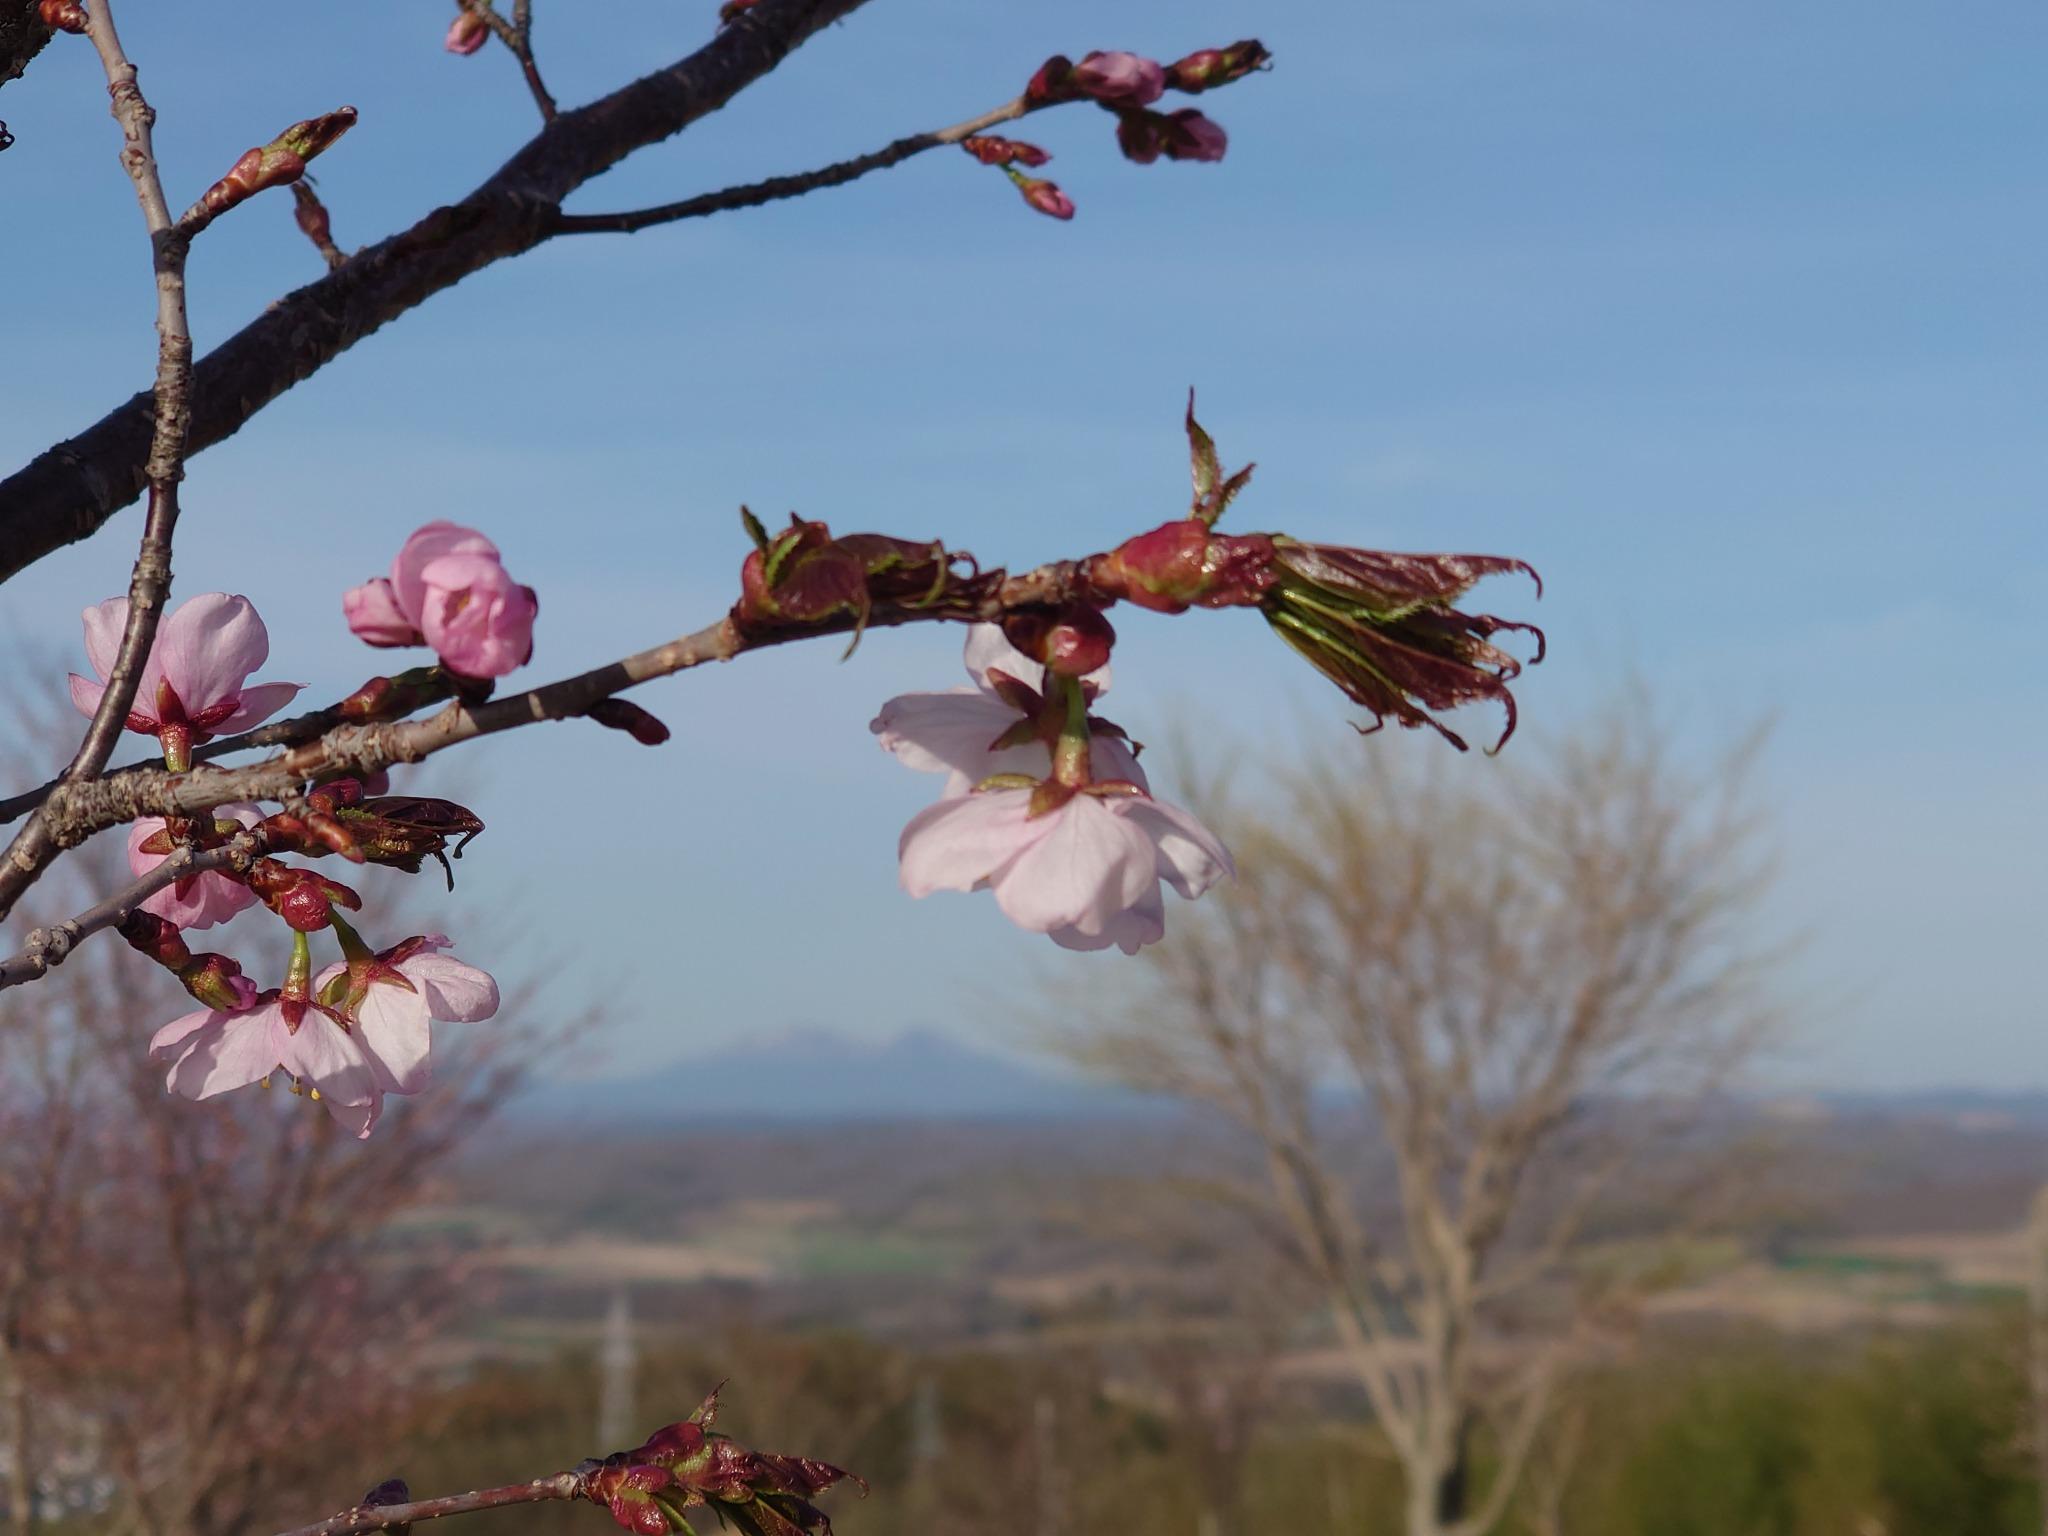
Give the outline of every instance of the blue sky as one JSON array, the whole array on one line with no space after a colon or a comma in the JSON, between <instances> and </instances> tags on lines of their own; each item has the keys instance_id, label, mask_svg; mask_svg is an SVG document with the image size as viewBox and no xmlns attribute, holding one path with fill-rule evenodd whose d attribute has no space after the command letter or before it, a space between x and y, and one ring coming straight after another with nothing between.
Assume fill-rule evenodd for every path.
<instances>
[{"instance_id":1,"label":"blue sky","mask_svg":"<svg viewBox=\"0 0 2048 1536\"><path fill-rule=\"evenodd\" d=\"M1279 67L1209 100L1233 141L1221 167L1124 164L1101 114L1074 108L1029 125L1081 212L1066 226L1030 214L998 176L948 152L807 200L626 238L570 240L478 275L347 354L191 467L178 588L247 591L271 623L275 674L335 696L375 662L341 634L336 598L430 516L484 526L543 597L535 682L696 627L726 605L743 547L736 506L954 542L1013 565L1101 548L1184 504L1178 410L1191 383L1227 460L1261 465L1234 520L1345 543L1513 552L1544 569L1553 659L1522 688L1526 729L1556 729L1638 674L1700 754L1762 713L1779 720L1767 773L1786 869L1769 923L1810 935L1790 979L1803 1023L1771 1074L1783 1084L2048 1086L2040 980L2048 715L2026 642L2048 568L2046 185L2045 10L2013 0L1968 8L1560 3L877 0L720 114L583 191L575 207L629 206L823 162L996 105L1050 52L1121 46L1165 56L1256 32ZM1001 1040L1015 1002L1074 960L1007 928L985 898L908 902L894 886L895 833L933 789L874 750L865 722L890 693L957 681L956 631L877 634L843 667L832 644L763 655L642 691L677 737L656 753L584 725L524 731L450 769L491 821L445 919L470 956L491 964L494 939L557 959L564 993L607 998L611 1060L665 1060L741 1034L820 1022L875 1036L931 1022ZM529 131L531 111L508 58L440 53L448 7L369 0L251 22L226 6L125 8L175 203L290 120L351 101L363 122L317 169L344 246L375 240L481 180ZM146 253L89 48L64 39L0 100L18 143L0 159L0 457L9 469L144 384L153 358ZM1201 728L1342 751L1344 710L1246 614L1122 621L1115 713L1141 737ZM555 93L573 104L687 50L710 32L712 3L540 4L539 46ZM209 230L192 260L193 326L203 349L318 269L276 193ZM0 635L75 646L77 610L124 585L138 513L0 589Z\"/></svg>"}]
</instances>

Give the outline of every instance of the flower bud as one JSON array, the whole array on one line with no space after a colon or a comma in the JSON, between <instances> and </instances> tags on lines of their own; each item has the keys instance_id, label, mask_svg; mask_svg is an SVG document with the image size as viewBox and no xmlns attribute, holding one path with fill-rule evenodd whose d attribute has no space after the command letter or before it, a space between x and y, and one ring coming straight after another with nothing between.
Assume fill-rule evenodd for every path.
<instances>
[{"instance_id":1,"label":"flower bud","mask_svg":"<svg viewBox=\"0 0 2048 1536\"><path fill-rule=\"evenodd\" d=\"M447 30L444 41L444 51L463 56L473 55L485 45L489 35L489 25L479 12L465 7L459 11Z\"/></svg>"},{"instance_id":2,"label":"flower bud","mask_svg":"<svg viewBox=\"0 0 2048 1536\"><path fill-rule=\"evenodd\" d=\"M261 859L252 867L247 883L265 903L293 929L301 933L316 931L329 926L331 906L338 905L352 911L361 909L361 897L348 886L326 879L312 871L291 868L274 859Z\"/></svg>"},{"instance_id":3,"label":"flower bud","mask_svg":"<svg viewBox=\"0 0 2048 1536\"><path fill-rule=\"evenodd\" d=\"M1063 221L1073 218L1076 205L1050 180L1028 178L1011 168L1009 173L1027 203L1039 212Z\"/></svg>"},{"instance_id":4,"label":"flower bud","mask_svg":"<svg viewBox=\"0 0 2048 1536\"><path fill-rule=\"evenodd\" d=\"M1045 165L1051 157L1044 149L1028 143L993 135L975 135L961 141L961 148L984 165L1008 165L1014 163L1036 168Z\"/></svg>"},{"instance_id":5,"label":"flower bud","mask_svg":"<svg viewBox=\"0 0 2048 1536\"><path fill-rule=\"evenodd\" d=\"M1110 106L1145 106L1158 99L1165 90L1166 71L1155 61L1124 51L1096 51L1088 54L1067 72L1060 86L1068 98L1085 97Z\"/></svg>"},{"instance_id":6,"label":"flower bud","mask_svg":"<svg viewBox=\"0 0 2048 1536\"><path fill-rule=\"evenodd\" d=\"M177 925L145 910L137 909L124 918L118 931L129 945L158 964L175 970L189 963L192 956Z\"/></svg>"},{"instance_id":7,"label":"flower bud","mask_svg":"<svg viewBox=\"0 0 2048 1536\"><path fill-rule=\"evenodd\" d=\"M1057 676L1080 678L1107 666L1115 639L1114 629L1100 610L1081 604L1071 604L1054 613L1027 611L1010 614L1003 621L1004 637L1021 652Z\"/></svg>"},{"instance_id":8,"label":"flower bud","mask_svg":"<svg viewBox=\"0 0 2048 1536\"><path fill-rule=\"evenodd\" d=\"M220 1012L239 1012L255 1001L258 989L243 973L237 960L222 954L209 952L198 955L176 972L187 992L204 1006Z\"/></svg>"},{"instance_id":9,"label":"flower bud","mask_svg":"<svg viewBox=\"0 0 2048 1536\"><path fill-rule=\"evenodd\" d=\"M1184 108L1168 114L1146 110L1125 110L1118 113L1117 141L1126 158L1141 164L1151 164L1162 156L1175 161L1217 162L1223 159L1229 143L1224 129L1196 109Z\"/></svg>"},{"instance_id":10,"label":"flower bud","mask_svg":"<svg viewBox=\"0 0 2048 1536\"><path fill-rule=\"evenodd\" d=\"M1168 81L1175 89L1192 94L1231 83L1270 64L1271 53L1258 40L1246 39L1224 48L1199 49L1167 67Z\"/></svg>"}]
</instances>

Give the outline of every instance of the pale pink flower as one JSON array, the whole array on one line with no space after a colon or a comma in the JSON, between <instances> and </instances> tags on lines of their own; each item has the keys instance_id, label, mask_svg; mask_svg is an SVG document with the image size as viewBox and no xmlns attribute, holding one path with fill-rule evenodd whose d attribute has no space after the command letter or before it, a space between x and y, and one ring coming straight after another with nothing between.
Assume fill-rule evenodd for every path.
<instances>
[{"instance_id":1,"label":"pale pink flower","mask_svg":"<svg viewBox=\"0 0 2048 1536\"><path fill-rule=\"evenodd\" d=\"M189 727L193 741L240 731L255 725L287 704L304 685L280 682L248 684L248 676L268 659L268 631L247 598L219 592L195 595L161 619L126 721L130 731L158 735L166 725ZM96 711L119 650L130 606L126 597L114 597L83 611L85 650L98 680L70 674L70 694L75 706L88 717Z\"/></svg>"},{"instance_id":2,"label":"pale pink flower","mask_svg":"<svg viewBox=\"0 0 2048 1536\"><path fill-rule=\"evenodd\" d=\"M423 644L424 640L417 627L398 606L392 582L388 578L378 577L345 592L342 600L345 617L352 634L373 647L387 648Z\"/></svg>"},{"instance_id":3,"label":"pale pink flower","mask_svg":"<svg viewBox=\"0 0 2048 1536\"><path fill-rule=\"evenodd\" d=\"M1129 955L1164 935L1163 879L1185 898L1197 898L1235 869L1229 853L1213 833L1187 812L1146 795L1103 797L1081 793L1039 816L1030 815L1033 791L1022 788L979 792L943 799L911 819L899 843L900 881L914 898L940 890L992 889L1003 914L1026 931L1046 933L1060 946L1085 951L1117 946Z\"/></svg>"},{"instance_id":4,"label":"pale pink flower","mask_svg":"<svg viewBox=\"0 0 2048 1536\"><path fill-rule=\"evenodd\" d=\"M209 1098L284 1071L316 1091L331 1116L358 1137L368 1137L382 1104L373 1069L359 1044L337 1019L315 1003L290 1004L275 991L263 994L252 1006L231 1013L203 1009L172 1021L152 1036L151 1059L171 1062L166 1084L174 1091L193 1100Z\"/></svg>"},{"instance_id":5,"label":"pale pink flower","mask_svg":"<svg viewBox=\"0 0 2048 1536\"><path fill-rule=\"evenodd\" d=\"M1168 115L1176 125L1176 132L1169 138L1164 150L1171 159L1203 162L1218 162L1224 158L1228 147L1228 135L1222 126L1195 109L1182 109Z\"/></svg>"},{"instance_id":6,"label":"pale pink flower","mask_svg":"<svg viewBox=\"0 0 2048 1536\"><path fill-rule=\"evenodd\" d=\"M1041 778L1051 769L1051 753L1045 744L1036 740L997 750L994 743L1025 717L999 695L989 674L1001 673L1037 691L1044 688L1043 668L1010 645L997 624L976 624L969 629L964 652L965 665L975 687L898 696L887 701L869 727L884 748L913 770L947 773L946 797L959 796L995 773L1022 773ZM1091 770L1097 780L1124 779L1148 789L1148 781L1127 740L1101 734L1092 741ZM1110 686L1110 669L1107 665L1080 680L1092 698L1099 698Z\"/></svg>"},{"instance_id":7,"label":"pale pink flower","mask_svg":"<svg viewBox=\"0 0 2048 1536\"><path fill-rule=\"evenodd\" d=\"M1105 104L1125 106L1146 106L1159 99L1166 86L1166 69L1158 62L1124 51L1098 51L1087 54L1066 78L1065 86Z\"/></svg>"},{"instance_id":8,"label":"pale pink flower","mask_svg":"<svg viewBox=\"0 0 2048 1536\"><path fill-rule=\"evenodd\" d=\"M495 554L449 554L428 564L422 572L424 588L420 627L428 643L449 669L469 677L501 677L530 659L537 601L532 589L513 582Z\"/></svg>"},{"instance_id":9,"label":"pale pink flower","mask_svg":"<svg viewBox=\"0 0 2048 1536\"><path fill-rule=\"evenodd\" d=\"M204 929L222 922L258 901L256 895L246 885L222 873L213 871L183 877L148 897L141 908L184 929ZM133 823L127 838L127 853L132 872L139 877L160 865L169 854L143 852L140 846L166 827L162 818L142 818ZM211 814L217 820L232 820L244 827L254 826L264 815L254 803L236 802L217 806Z\"/></svg>"},{"instance_id":10,"label":"pale pink flower","mask_svg":"<svg viewBox=\"0 0 2048 1536\"><path fill-rule=\"evenodd\" d=\"M395 557L389 578L376 578L344 593L343 606L351 631L371 645L383 647L423 643L432 646L449 670L471 677L503 677L530 658L537 599L532 589L515 583L504 570L497 547L480 532L440 519L414 531Z\"/></svg>"},{"instance_id":11,"label":"pale pink flower","mask_svg":"<svg viewBox=\"0 0 2048 1536\"><path fill-rule=\"evenodd\" d=\"M379 1091L409 1095L423 1089L430 1079L431 1021L470 1022L491 1018L499 1008L499 991L493 978L483 970L437 952L451 945L445 935L429 935L405 941L379 958L403 980L374 973L364 991L351 1000L348 1011L355 1025L355 1038L369 1062ZM315 977L314 992L319 995L348 968L337 963Z\"/></svg>"}]
</instances>

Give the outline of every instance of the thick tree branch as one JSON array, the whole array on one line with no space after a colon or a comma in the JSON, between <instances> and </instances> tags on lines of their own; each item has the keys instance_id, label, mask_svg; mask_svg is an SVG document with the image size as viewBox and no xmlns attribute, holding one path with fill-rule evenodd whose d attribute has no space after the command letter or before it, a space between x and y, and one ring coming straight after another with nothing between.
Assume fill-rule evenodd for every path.
<instances>
[{"instance_id":1,"label":"thick tree branch","mask_svg":"<svg viewBox=\"0 0 2048 1536\"><path fill-rule=\"evenodd\" d=\"M530 249L548 236L555 212L565 195L635 151L668 138L726 103L819 29L857 9L865 0L763 0L694 54L581 108L561 113L482 185L456 203L435 210L406 231L365 249L323 279L289 294L196 363L189 453L223 441L279 395L394 318L487 265ZM74 439L58 444L0 484L0 582L65 544L86 537L142 492L154 416L150 394L136 396Z\"/></svg>"},{"instance_id":2,"label":"thick tree branch","mask_svg":"<svg viewBox=\"0 0 2048 1536\"><path fill-rule=\"evenodd\" d=\"M631 233L646 228L799 196L820 189L849 183L876 170L889 168L931 148L954 144L997 124L1017 119L1036 109L1020 96L1003 106L945 129L906 136L871 152L807 172L781 176L703 194L677 202L627 212L590 214L556 214L551 233Z\"/></svg>"},{"instance_id":3,"label":"thick tree branch","mask_svg":"<svg viewBox=\"0 0 2048 1536\"><path fill-rule=\"evenodd\" d=\"M33 58L49 42L52 30L38 16L38 0L0 0L0 86L20 76Z\"/></svg>"},{"instance_id":4,"label":"thick tree branch","mask_svg":"<svg viewBox=\"0 0 2048 1536\"><path fill-rule=\"evenodd\" d=\"M355 1536L359 1533L379 1532L422 1521L526 1503L575 1499L583 1495L583 1480L576 1472L567 1472L533 1481L401 1504L356 1506L321 1521L288 1531L281 1536Z\"/></svg>"}]
</instances>

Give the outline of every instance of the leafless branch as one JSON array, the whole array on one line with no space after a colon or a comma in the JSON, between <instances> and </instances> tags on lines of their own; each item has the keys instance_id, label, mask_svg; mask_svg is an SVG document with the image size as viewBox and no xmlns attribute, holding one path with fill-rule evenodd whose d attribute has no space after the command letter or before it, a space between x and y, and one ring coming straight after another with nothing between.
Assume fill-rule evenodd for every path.
<instances>
[{"instance_id":1,"label":"leafless branch","mask_svg":"<svg viewBox=\"0 0 2048 1536\"><path fill-rule=\"evenodd\" d=\"M642 229L800 196L819 189L847 184L874 171L889 168L932 148L955 144L1000 123L1017 119L1036 109L1021 96L1000 107L944 129L906 136L868 153L807 172L781 176L703 194L677 202L625 212L589 214L557 213L550 233L633 233Z\"/></svg>"},{"instance_id":2,"label":"leafless branch","mask_svg":"<svg viewBox=\"0 0 2048 1536\"><path fill-rule=\"evenodd\" d=\"M583 1480L576 1472L567 1472L527 1482L399 1504L358 1506L325 1519L284 1533L280 1536L356 1536L360 1533L386 1531L411 1523L527 1503L575 1499L583 1495Z\"/></svg>"}]
</instances>

